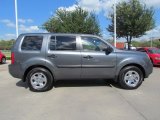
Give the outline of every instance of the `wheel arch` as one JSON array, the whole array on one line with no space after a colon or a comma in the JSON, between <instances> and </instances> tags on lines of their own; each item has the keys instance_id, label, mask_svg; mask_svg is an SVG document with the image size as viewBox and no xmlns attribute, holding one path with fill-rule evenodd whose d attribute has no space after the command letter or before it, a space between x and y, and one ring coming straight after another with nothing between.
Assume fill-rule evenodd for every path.
<instances>
[{"instance_id":1,"label":"wheel arch","mask_svg":"<svg viewBox=\"0 0 160 120\"><path fill-rule=\"evenodd\" d=\"M116 80L114 81L118 82L119 75L121 70L125 68L125 67L134 66L139 68L142 72L144 77L146 76L145 70L141 65L134 63L129 63L131 64L127 64L121 67L118 71L116 75Z\"/></svg>"},{"instance_id":2,"label":"wheel arch","mask_svg":"<svg viewBox=\"0 0 160 120\"><path fill-rule=\"evenodd\" d=\"M54 81L54 75L51 70L47 67L42 65L33 65L29 67L25 70L23 77L23 82L26 82L26 77L30 70L31 71L33 69L38 67L43 68L49 71L51 74L53 78Z\"/></svg>"}]
</instances>

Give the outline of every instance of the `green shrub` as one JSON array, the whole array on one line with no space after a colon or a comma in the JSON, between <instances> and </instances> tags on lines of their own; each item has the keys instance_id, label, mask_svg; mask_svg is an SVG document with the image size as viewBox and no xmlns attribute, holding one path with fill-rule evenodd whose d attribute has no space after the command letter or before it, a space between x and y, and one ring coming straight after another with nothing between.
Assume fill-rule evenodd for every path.
<instances>
[{"instance_id":1,"label":"green shrub","mask_svg":"<svg viewBox=\"0 0 160 120\"><path fill-rule=\"evenodd\" d=\"M7 61L8 60L11 60L11 57L10 56L6 56Z\"/></svg>"}]
</instances>

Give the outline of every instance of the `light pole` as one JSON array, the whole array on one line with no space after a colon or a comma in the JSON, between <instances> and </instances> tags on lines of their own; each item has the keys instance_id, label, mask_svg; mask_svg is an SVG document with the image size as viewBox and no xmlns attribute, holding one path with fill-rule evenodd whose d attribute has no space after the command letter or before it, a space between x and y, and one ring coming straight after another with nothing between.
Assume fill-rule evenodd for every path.
<instances>
[{"instance_id":1,"label":"light pole","mask_svg":"<svg viewBox=\"0 0 160 120\"><path fill-rule=\"evenodd\" d=\"M114 0L114 45L116 48L116 0Z\"/></svg>"},{"instance_id":2,"label":"light pole","mask_svg":"<svg viewBox=\"0 0 160 120\"><path fill-rule=\"evenodd\" d=\"M18 37L18 18L17 5L17 0L15 0L15 14L16 26L16 37Z\"/></svg>"}]
</instances>

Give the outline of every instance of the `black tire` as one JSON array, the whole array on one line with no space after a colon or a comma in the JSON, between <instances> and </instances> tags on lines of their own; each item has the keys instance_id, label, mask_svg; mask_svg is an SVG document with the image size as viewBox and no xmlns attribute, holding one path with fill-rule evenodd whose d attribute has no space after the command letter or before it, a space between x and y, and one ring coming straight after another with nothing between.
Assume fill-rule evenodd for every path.
<instances>
[{"instance_id":1,"label":"black tire","mask_svg":"<svg viewBox=\"0 0 160 120\"><path fill-rule=\"evenodd\" d=\"M124 68L120 71L119 76L119 85L124 89L135 89L139 87L142 83L144 79L144 76L142 70L135 66L128 66ZM130 74L135 75L135 78L132 78L134 77L129 75ZM135 79L136 77L137 81L136 83L135 81L136 81ZM128 75L129 76L131 77L129 79ZM129 82L132 80L133 82ZM135 83L134 85L134 81Z\"/></svg>"},{"instance_id":2,"label":"black tire","mask_svg":"<svg viewBox=\"0 0 160 120\"><path fill-rule=\"evenodd\" d=\"M30 71L29 72L27 75L26 79L29 87L31 91L36 92L44 92L49 90L52 89L53 85L53 77L51 73L46 69L44 68L38 67L36 68L35 68ZM40 87L40 83L38 83L39 81L43 84L45 85L41 88L34 88L37 87L35 86ZM38 74L42 75L41 76L41 78L32 78L35 77L36 75L40 76ZM44 77L46 81L42 83L41 81L42 81L43 78L44 80ZM37 85L33 85L33 81L36 82Z\"/></svg>"},{"instance_id":3,"label":"black tire","mask_svg":"<svg viewBox=\"0 0 160 120\"><path fill-rule=\"evenodd\" d=\"M4 56L1 60L1 63L4 64L6 63L6 58Z\"/></svg>"}]
</instances>

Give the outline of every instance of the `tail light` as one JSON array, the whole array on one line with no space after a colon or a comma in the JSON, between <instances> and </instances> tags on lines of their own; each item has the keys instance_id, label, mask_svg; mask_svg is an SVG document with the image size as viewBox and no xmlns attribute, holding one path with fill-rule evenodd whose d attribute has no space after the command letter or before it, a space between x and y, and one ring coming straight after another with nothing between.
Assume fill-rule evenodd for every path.
<instances>
[{"instance_id":1,"label":"tail light","mask_svg":"<svg viewBox=\"0 0 160 120\"><path fill-rule=\"evenodd\" d=\"M14 52L12 52L11 55L11 64L14 64L15 60Z\"/></svg>"}]
</instances>

